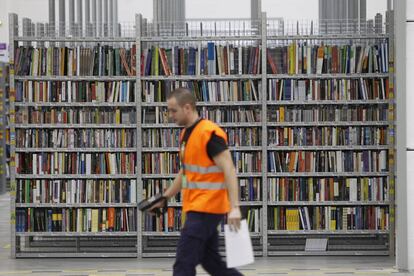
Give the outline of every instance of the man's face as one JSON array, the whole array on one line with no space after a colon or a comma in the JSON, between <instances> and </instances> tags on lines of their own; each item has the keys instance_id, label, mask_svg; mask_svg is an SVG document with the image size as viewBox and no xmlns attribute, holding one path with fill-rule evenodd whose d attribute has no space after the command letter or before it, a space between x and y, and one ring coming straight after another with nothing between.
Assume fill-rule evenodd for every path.
<instances>
[{"instance_id":1,"label":"man's face","mask_svg":"<svg viewBox=\"0 0 414 276\"><path fill-rule=\"evenodd\" d=\"M188 113L189 105L187 104L182 107L178 104L176 99L177 98L173 97L167 100L167 101L169 116L176 124L180 126L184 126L187 124L188 118Z\"/></svg>"}]
</instances>

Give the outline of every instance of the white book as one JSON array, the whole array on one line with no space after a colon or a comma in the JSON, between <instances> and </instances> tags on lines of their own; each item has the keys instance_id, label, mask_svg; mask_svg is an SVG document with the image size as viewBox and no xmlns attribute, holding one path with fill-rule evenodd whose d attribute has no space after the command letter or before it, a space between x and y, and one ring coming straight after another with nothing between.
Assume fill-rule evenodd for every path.
<instances>
[{"instance_id":1,"label":"white book","mask_svg":"<svg viewBox=\"0 0 414 276\"><path fill-rule=\"evenodd\" d=\"M37 160L38 162L37 158L37 154L33 154L32 157L32 173L36 175L37 173L38 175Z\"/></svg>"},{"instance_id":2,"label":"white book","mask_svg":"<svg viewBox=\"0 0 414 276\"><path fill-rule=\"evenodd\" d=\"M86 174L89 175L92 173L92 154L88 153L86 155Z\"/></svg>"},{"instance_id":3,"label":"white book","mask_svg":"<svg viewBox=\"0 0 414 276\"><path fill-rule=\"evenodd\" d=\"M137 192L136 187L136 180L132 179L130 183L130 200L129 198L130 203L135 203L137 202L136 195L137 197L136 192Z\"/></svg>"},{"instance_id":4,"label":"white book","mask_svg":"<svg viewBox=\"0 0 414 276\"><path fill-rule=\"evenodd\" d=\"M253 232L258 233L260 232L260 222L259 209L254 209L254 217L255 229L254 227L255 231Z\"/></svg>"},{"instance_id":5,"label":"white book","mask_svg":"<svg viewBox=\"0 0 414 276\"><path fill-rule=\"evenodd\" d=\"M350 178L352 179L348 179L349 183L349 193L350 201L354 202L357 201L357 179L355 178Z\"/></svg>"},{"instance_id":6,"label":"white book","mask_svg":"<svg viewBox=\"0 0 414 276\"><path fill-rule=\"evenodd\" d=\"M311 59L312 55L311 53L312 49L310 45L308 46L307 47L307 74L311 74L312 72L312 57Z\"/></svg>"},{"instance_id":7,"label":"white book","mask_svg":"<svg viewBox=\"0 0 414 276\"><path fill-rule=\"evenodd\" d=\"M75 99L77 98L72 97L73 92L72 89L72 82L70 81L68 81L67 86L67 94L68 100L67 100L70 104L74 98Z\"/></svg>"},{"instance_id":8,"label":"white book","mask_svg":"<svg viewBox=\"0 0 414 276\"><path fill-rule=\"evenodd\" d=\"M336 171L339 172L343 172L343 168L342 163L343 165L342 158L342 152L340 151L336 151Z\"/></svg>"},{"instance_id":9,"label":"white book","mask_svg":"<svg viewBox=\"0 0 414 276\"><path fill-rule=\"evenodd\" d=\"M81 69L80 65L81 61L80 62L81 58L81 49L79 45L76 49L77 49L76 58L77 56L76 62L76 66L77 76L81 76L81 71L80 73Z\"/></svg>"},{"instance_id":10,"label":"white book","mask_svg":"<svg viewBox=\"0 0 414 276\"><path fill-rule=\"evenodd\" d=\"M130 102L130 87L131 89L130 84L132 83L128 82L127 81L126 87L127 91L126 92L126 97L125 102Z\"/></svg>"},{"instance_id":11,"label":"white book","mask_svg":"<svg viewBox=\"0 0 414 276\"><path fill-rule=\"evenodd\" d=\"M33 88L33 83L32 81L28 81L28 102L34 102L34 98L33 95L34 97Z\"/></svg>"},{"instance_id":12,"label":"white book","mask_svg":"<svg viewBox=\"0 0 414 276\"><path fill-rule=\"evenodd\" d=\"M66 102L66 82L62 82L62 92L60 96L60 99L58 99L62 102Z\"/></svg>"},{"instance_id":13,"label":"white book","mask_svg":"<svg viewBox=\"0 0 414 276\"><path fill-rule=\"evenodd\" d=\"M308 209L308 207L304 207L305 215L306 220L305 218L305 220L308 227L308 230L312 230L312 224L310 223L310 219Z\"/></svg>"},{"instance_id":14,"label":"white book","mask_svg":"<svg viewBox=\"0 0 414 276\"><path fill-rule=\"evenodd\" d=\"M224 68L222 68L223 54L223 50L222 52L223 46L219 45L218 45L216 49L217 49L217 58L219 75L223 75L224 73Z\"/></svg>"},{"instance_id":15,"label":"white book","mask_svg":"<svg viewBox=\"0 0 414 276\"><path fill-rule=\"evenodd\" d=\"M67 72L68 76L73 76L72 72L73 64L73 49L69 49L68 54L68 55Z\"/></svg>"},{"instance_id":16,"label":"white book","mask_svg":"<svg viewBox=\"0 0 414 276\"><path fill-rule=\"evenodd\" d=\"M307 228L305 224L303 215L302 211L302 207L298 207L300 220L301 222L302 228L303 230L307 230Z\"/></svg>"},{"instance_id":17,"label":"white book","mask_svg":"<svg viewBox=\"0 0 414 276\"><path fill-rule=\"evenodd\" d=\"M334 197L338 197L339 195L339 183L336 179L334 182Z\"/></svg>"},{"instance_id":18,"label":"white book","mask_svg":"<svg viewBox=\"0 0 414 276\"><path fill-rule=\"evenodd\" d=\"M118 173L117 166L116 154L114 153L113 153L109 156L111 156L111 174L116 174Z\"/></svg>"}]
</instances>

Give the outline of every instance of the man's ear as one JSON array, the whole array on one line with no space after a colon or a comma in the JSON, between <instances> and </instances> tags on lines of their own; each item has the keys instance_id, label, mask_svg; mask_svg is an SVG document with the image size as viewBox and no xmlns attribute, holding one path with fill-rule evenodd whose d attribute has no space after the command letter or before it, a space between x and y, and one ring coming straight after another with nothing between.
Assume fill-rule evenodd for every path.
<instances>
[{"instance_id":1,"label":"man's ear","mask_svg":"<svg viewBox=\"0 0 414 276\"><path fill-rule=\"evenodd\" d=\"M191 111L192 109L191 105L188 103L187 102L184 106L184 109L187 111Z\"/></svg>"}]
</instances>

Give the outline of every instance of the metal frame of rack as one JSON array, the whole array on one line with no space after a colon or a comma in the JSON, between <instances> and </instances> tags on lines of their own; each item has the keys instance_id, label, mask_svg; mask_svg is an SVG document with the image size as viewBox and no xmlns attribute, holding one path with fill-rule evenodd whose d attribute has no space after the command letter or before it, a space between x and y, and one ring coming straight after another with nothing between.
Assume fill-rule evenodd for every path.
<instances>
[{"instance_id":1,"label":"metal frame of rack","mask_svg":"<svg viewBox=\"0 0 414 276\"><path fill-rule=\"evenodd\" d=\"M247 123L221 123L221 127L256 127L262 129L261 146L229 148L232 150L262 152L262 171L258 173L239 173L238 177L253 177L262 178L261 200L252 202L240 202L244 206L261 207L261 233L252 233L252 239L256 239L258 250L254 251L257 256L300 255L388 255L394 252L394 168L393 163L394 139L390 139L390 144L382 146L327 146L319 147L313 146L275 147L267 144L268 128L276 126L389 126L389 138L394 136L394 116L390 115L389 121L355 122L350 121L336 122L290 122L276 123L267 121L267 111L269 107L283 105L314 106L331 105L388 105L390 114L394 113L393 28L393 20L388 20L390 34L363 34L291 35L273 36L268 34L268 20L265 13L261 14L260 35L232 36L193 36L150 37L146 35L144 20L141 15L135 15L136 38L98 38L94 37L64 38L33 37L27 29L23 29L23 35L19 36L17 14L9 15L10 29L10 85L11 177L11 257L173 257L175 252L146 252L147 238L178 238L178 232L165 233L143 232L143 218L141 213L137 212L137 231L121 233L15 233L15 208L58 207L78 207L82 208L107 207L137 207L129 204L16 204L16 179L26 178L37 179L136 179L137 187L137 201L142 199L143 185L144 179L171 179L175 174L142 174L142 153L161 152L177 152L177 148L147 148L140 146L133 148L69 149L65 148L16 148L15 128L127 128L136 130L136 145L142 145L142 129L179 128L172 124L147 124L142 122L142 109L149 107L166 107L164 102L141 102L142 81L175 80L257 80L262 82L259 100L242 102L199 102L197 106L218 106L222 107L241 106L261 106L261 122ZM372 74L313 74L289 75L283 74L275 75L267 73L267 51L263 51L263 46L270 41L306 40L354 40L372 39L389 39L389 50L390 73ZM134 43L136 47L136 77L96 77L92 76L72 77L50 77L14 76L14 48L20 41L27 45L32 42L94 43L98 42L119 43ZM172 43L204 42L208 41L254 41L262 47L261 59L261 73L256 75L193 76L141 76L141 55L146 43ZM268 206L368 206L390 206L390 228L386 231L366 230L344 231L278 231L268 230ZM339 202L275 202L267 200L268 186L268 177L366 177L389 176L389 201ZM15 173L15 154L21 152L135 152L137 156L137 173L124 175L20 175ZM287 150L308 150L312 151L325 150L389 150L389 172L364 172L282 173L267 173L267 156L269 151L285 151ZM357 79L362 78L388 78L390 85L390 98L385 100L295 101L284 101L272 102L267 100L267 84L269 79ZM39 103L31 102L15 103L15 82L24 80L61 81L135 81L135 103ZM136 115L136 124L116 125L111 124L96 126L89 124L78 125L74 124L35 125L15 124L15 107L51 107L135 107ZM54 253L30 251L16 252L16 239L25 239L26 244L30 238L58 238L60 243L62 238L75 239L77 246L81 243L80 239L89 237L114 238L120 237L135 238L136 248L135 252L112 252L110 245L107 252L63 252ZM340 237L350 240L357 236L363 239L368 237L387 236L389 241L387 249L380 246L375 250L365 250L356 245L354 250L343 249L339 246L334 251L312 252L299 250L287 251L272 251L271 236L286 239L306 239L306 237ZM172 207L180 207L181 203L171 203ZM105 245L104 239L100 244Z\"/></svg>"},{"instance_id":2,"label":"metal frame of rack","mask_svg":"<svg viewBox=\"0 0 414 276\"><path fill-rule=\"evenodd\" d=\"M8 103L7 92L9 83L7 82L8 76L8 65L0 61L0 194L4 194L7 190L8 178L7 165L8 167L7 152L7 121Z\"/></svg>"}]
</instances>

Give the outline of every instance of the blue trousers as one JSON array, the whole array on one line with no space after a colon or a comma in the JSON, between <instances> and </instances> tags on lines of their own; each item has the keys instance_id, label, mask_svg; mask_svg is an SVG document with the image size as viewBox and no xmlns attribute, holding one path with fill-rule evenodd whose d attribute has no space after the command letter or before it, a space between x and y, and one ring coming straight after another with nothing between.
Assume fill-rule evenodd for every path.
<instances>
[{"instance_id":1,"label":"blue trousers","mask_svg":"<svg viewBox=\"0 0 414 276\"><path fill-rule=\"evenodd\" d=\"M238 276L243 275L235 269L228 269L225 262L221 258L218 252L218 245L219 245L217 228L223 217L223 215L193 212L188 212L185 224L181 232L181 234L177 249L176 260L173 269L173 276L192 276L196 275L196 267L199 263L210 275L217 276Z\"/></svg>"}]
</instances>

